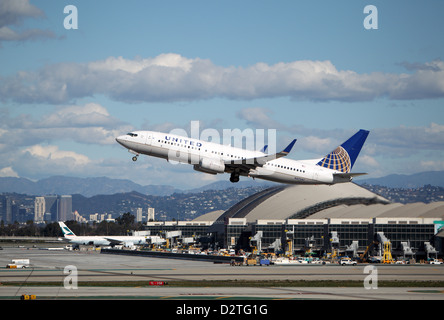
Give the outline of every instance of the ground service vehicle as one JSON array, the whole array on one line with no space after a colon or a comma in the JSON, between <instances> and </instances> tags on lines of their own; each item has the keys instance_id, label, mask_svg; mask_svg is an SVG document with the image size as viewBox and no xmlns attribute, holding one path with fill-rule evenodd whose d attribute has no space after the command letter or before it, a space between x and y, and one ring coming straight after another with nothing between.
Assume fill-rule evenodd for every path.
<instances>
[{"instance_id":1,"label":"ground service vehicle","mask_svg":"<svg viewBox=\"0 0 444 320\"><path fill-rule=\"evenodd\" d=\"M349 258L344 258L340 260L340 264L343 266L347 265L351 265L356 266L357 264L357 262L356 261Z\"/></svg>"}]
</instances>

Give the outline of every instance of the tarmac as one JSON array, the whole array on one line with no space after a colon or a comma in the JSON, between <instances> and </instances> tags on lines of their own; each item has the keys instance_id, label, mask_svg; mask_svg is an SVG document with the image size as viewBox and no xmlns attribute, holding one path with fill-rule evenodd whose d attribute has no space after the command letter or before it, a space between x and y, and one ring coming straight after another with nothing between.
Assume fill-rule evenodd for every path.
<instances>
[{"instance_id":1,"label":"tarmac","mask_svg":"<svg viewBox=\"0 0 444 320\"><path fill-rule=\"evenodd\" d=\"M372 274L365 270L366 265L348 266L341 266L337 264L325 265L257 266L231 266L227 264L215 264L211 262L102 254L94 250L88 251L44 250L46 248L36 248L9 246L3 246L0 252L0 299L17 299L24 294L34 294L40 299L125 299L180 300L213 299L234 300L282 299L293 300L421 300L444 300L444 287L377 287L378 281L392 280L429 281L444 281L444 265L374 265ZM275 287L271 286L251 287L178 287L166 285L152 285L148 283L160 284L177 281L259 281L274 280L279 281L306 280L349 280L362 281L362 287ZM30 259L30 267L25 269L7 269L6 265L13 259ZM128 282L131 281L145 283L137 287L105 286L106 282ZM95 282L94 286L87 286L86 282ZM34 282L39 282L39 286L29 286ZM373 276L372 281L368 282L369 276ZM103 281L104 287L97 283ZM11 281L16 285L10 286ZM83 285L76 286L77 282Z\"/></svg>"}]
</instances>

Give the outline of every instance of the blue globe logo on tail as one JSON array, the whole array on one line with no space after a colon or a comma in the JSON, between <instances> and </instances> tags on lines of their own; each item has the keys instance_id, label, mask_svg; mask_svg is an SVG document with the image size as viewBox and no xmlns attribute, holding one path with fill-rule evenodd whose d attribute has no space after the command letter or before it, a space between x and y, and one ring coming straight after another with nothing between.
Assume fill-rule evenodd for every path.
<instances>
[{"instance_id":1,"label":"blue globe logo on tail","mask_svg":"<svg viewBox=\"0 0 444 320\"><path fill-rule=\"evenodd\" d=\"M345 173L349 173L351 170L356 160L369 133L369 131L361 129L355 134L345 142L323 158L322 160L317 163L317 165L323 167Z\"/></svg>"},{"instance_id":2,"label":"blue globe logo on tail","mask_svg":"<svg viewBox=\"0 0 444 320\"><path fill-rule=\"evenodd\" d=\"M339 146L332 152L319 162L318 165L327 168L334 170L340 171L345 173L349 173L351 169L351 162L350 157L346 150L341 146Z\"/></svg>"}]
</instances>

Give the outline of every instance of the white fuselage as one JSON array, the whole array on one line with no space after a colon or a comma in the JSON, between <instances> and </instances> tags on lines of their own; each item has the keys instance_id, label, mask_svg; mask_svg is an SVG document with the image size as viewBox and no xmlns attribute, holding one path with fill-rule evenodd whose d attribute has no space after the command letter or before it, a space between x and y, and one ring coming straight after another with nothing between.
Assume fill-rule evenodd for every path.
<instances>
[{"instance_id":1,"label":"white fuselage","mask_svg":"<svg viewBox=\"0 0 444 320\"><path fill-rule=\"evenodd\" d=\"M141 154L162 158L172 162L177 162L193 164L195 170L211 174L224 173L231 173L238 169L229 165L230 160L234 163L247 159L251 159L266 156L263 152L253 151L185 137L167 133L148 131L136 131L116 138L117 142L137 156ZM342 178L334 175L338 171L315 165L320 159L298 161L284 158L276 158L258 166L252 166L247 171L239 172L240 175L288 184L331 184L352 181L349 177ZM133 160L138 159L134 156Z\"/></svg>"},{"instance_id":2,"label":"white fuselage","mask_svg":"<svg viewBox=\"0 0 444 320\"><path fill-rule=\"evenodd\" d=\"M106 246L111 245L112 242L103 237L99 236L66 236L64 237L71 243L82 245ZM120 242L126 246L133 245L139 245L146 244L146 237L134 236L112 236L113 243Z\"/></svg>"}]
</instances>

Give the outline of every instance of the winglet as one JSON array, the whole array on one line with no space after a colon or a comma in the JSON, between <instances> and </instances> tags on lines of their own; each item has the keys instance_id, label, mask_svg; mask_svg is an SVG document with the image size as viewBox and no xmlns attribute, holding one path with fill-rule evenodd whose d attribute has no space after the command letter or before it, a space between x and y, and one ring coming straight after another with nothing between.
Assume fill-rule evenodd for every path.
<instances>
[{"instance_id":1,"label":"winglet","mask_svg":"<svg viewBox=\"0 0 444 320\"><path fill-rule=\"evenodd\" d=\"M268 145L264 145L264 146L260 151L260 152L265 153L268 147Z\"/></svg>"},{"instance_id":2,"label":"winglet","mask_svg":"<svg viewBox=\"0 0 444 320\"><path fill-rule=\"evenodd\" d=\"M288 155L293 147L297 140L298 139L294 139L285 149L277 154L278 155L281 157L284 156Z\"/></svg>"}]
</instances>

